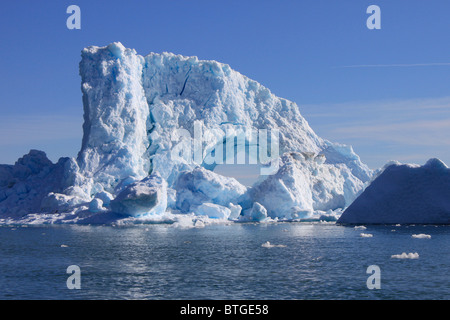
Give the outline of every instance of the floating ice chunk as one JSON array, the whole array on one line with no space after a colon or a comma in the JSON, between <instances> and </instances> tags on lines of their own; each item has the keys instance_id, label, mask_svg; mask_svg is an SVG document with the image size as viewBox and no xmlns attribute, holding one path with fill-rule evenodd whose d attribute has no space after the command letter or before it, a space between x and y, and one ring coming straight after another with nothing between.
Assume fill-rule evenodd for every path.
<instances>
[{"instance_id":1,"label":"floating ice chunk","mask_svg":"<svg viewBox=\"0 0 450 320\"><path fill-rule=\"evenodd\" d=\"M355 226L354 229L359 229L363 230L368 229L364 226Z\"/></svg>"},{"instance_id":2,"label":"floating ice chunk","mask_svg":"<svg viewBox=\"0 0 450 320\"><path fill-rule=\"evenodd\" d=\"M60 247L64 248L69 247L68 245L62 244Z\"/></svg>"},{"instance_id":3,"label":"floating ice chunk","mask_svg":"<svg viewBox=\"0 0 450 320\"><path fill-rule=\"evenodd\" d=\"M268 241L264 243L260 246L267 248L282 247L286 247L286 245L278 244L272 244Z\"/></svg>"},{"instance_id":4,"label":"floating ice chunk","mask_svg":"<svg viewBox=\"0 0 450 320\"><path fill-rule=\"evenodd\" d=\"M167 184L163 178L157 174L153 174L148 177L140 181L129 184L111 203L111 210L116 213L133 216L158 215L163 214L167 207Z\"/></svg>"},{"instance_id":5,"label":"floating ice chunk","mask_svg":"<svg viewBox=\"0 0 450 320\"><path fill-rule=\"evenodd\" d=\"M417 259L419 258L419 254L417 253L408 253L403 252L402 254L391 255L391 258L402 259Z\"/></svg>"},{"instance_id":6,"label":"floating ice chunk","mask_svg":"<svg viewBox=\"0 0 450 320\"><path fill-rule=\"evenodd\" d=\"M425 239L430 239L431 237L431 235L425 234L414 234L413 233L412 238Z\"/></svg>"},{"instance_id":7,"label":"floating ice chunk","mask_svg":"<svg viewBox=\"0 0 450 320\"><path fill-rule=\"evenodd\" d=\"M373 235L372 234L360 233L360 237L367 238L373 237Z\"/></svg>"}]
</instances>

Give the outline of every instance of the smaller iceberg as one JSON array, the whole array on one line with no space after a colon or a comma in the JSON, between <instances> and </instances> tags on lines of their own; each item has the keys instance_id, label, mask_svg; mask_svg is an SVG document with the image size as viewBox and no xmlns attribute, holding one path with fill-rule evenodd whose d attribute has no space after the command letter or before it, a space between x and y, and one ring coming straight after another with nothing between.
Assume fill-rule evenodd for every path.
<instances>
[{"instance_id":1,"label":"smaller iceberg","mask_svg":"<svg viewBox=\"0 0 450 320\"><path fill-rule=\"evenodd\" d=\"M386 166L355 201L344 211L336 223L350 224L450 224L450 170L440 159L430 159L424 166L394 163Z\"/></svg>"},{"instance_id":2,"label":"smaller iceberg","mask_svg":"<svg viewBox=\"0 0 450 320\"><path fill-rule=\"evenodd\" d=\"M419 258L419 254L417 253L408 253L408 254L404 252L401 254L391 255L391 258L398 259L417 259Z\"/></svg>"},{"instance_id":3,"label":"smaller iceberg","mask_svg":"<svg viewBox=\"0 0 450 320\"><path fill-rule=\"evenodd\" d=\"M430 239L431 237L431 235L425 234L414 234L413 233L412 238L421 239Z\"/></svg>"},{"instance_id":4,"label":"smaller iceberg","mask_svg":"<svg viewBox=\"0 0 450 320\"><path fill-rule=\"evenodd\" d=\"M370 238L374 236L371 234L364 233L360 233L360 237L366 238Z\"/></svg>"}]
</instances>

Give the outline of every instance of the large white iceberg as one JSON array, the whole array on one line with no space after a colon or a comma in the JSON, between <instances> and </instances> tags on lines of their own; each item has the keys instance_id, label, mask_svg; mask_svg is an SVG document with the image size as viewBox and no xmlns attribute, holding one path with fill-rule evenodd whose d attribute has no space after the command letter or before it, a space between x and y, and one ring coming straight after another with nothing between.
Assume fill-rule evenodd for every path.
<instances>
[{"instance_id":1,"label":"large white iceberg","mask_svg":"<svg viewBox=\"0 0 450 320\"><path fill-rule=\"evenodd\" d=\"M351 224L450 224L450 170L440 159L430 159L424 166L395 163L387 165L356 200L349 206L339 218L338 223Z\"/></svg>"},{"instance_id":2,"label":"large white iceberg","mask_svg":"<svg viewBox=\"0 0 450 320\"><path fill-rule=\"evenodd\" d=\"M42 152L33 151L12 166L0 165L0 218L16 219L30 214L53 215L51 222L74 220L91 215L104 216L119 214L130 216L162 215L167 212L236 220L245 219L244 212L256 219L263 217L290 219L306 217L315 211L341 210L355 198L372 176L372 172L348 146L332 143L317 136L300 113L299 107L293 102L277 97L259 83L246 77L222 63L167 53L152 53L144 57L118 43L113 43L105 47L92 46L83 50L80 65L84 112L83 136L81 149L76 159L63 157L57 164L51 163ZM233 152L240 152L264 165L261 177L255 186L247 188L235 180L213 172L215 165L232 162L235 158Z\"/></svg>"}]
</instances>

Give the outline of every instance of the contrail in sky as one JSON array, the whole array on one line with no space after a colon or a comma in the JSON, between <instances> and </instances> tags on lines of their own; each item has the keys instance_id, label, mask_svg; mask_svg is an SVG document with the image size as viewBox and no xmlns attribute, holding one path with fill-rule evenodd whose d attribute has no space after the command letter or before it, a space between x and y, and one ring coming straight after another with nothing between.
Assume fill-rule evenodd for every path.
<instances>
[{"instance_id":1,"label":"contrail in sky","mask_svg":"<svg viewBox=\"0 0 450 320\"><path fill-rule=\"evenodd\" d=\"M408 64L372 64L356 65L336 66L333 68L371 68L382 67L380 68L387 67L420 67L441 66L450 66L450 62L446 62L448 63L428 63Z\"/></svg>"}]
</instances>

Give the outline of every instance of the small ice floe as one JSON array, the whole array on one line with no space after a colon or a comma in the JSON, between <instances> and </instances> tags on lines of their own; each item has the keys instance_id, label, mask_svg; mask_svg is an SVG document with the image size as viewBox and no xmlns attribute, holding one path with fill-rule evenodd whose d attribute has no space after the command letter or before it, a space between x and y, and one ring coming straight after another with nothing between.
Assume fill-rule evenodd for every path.
<instances>
[{"instance_id":1,"label":"small ice floe","mask_svg":"<svg viewBox=\"0 0 450 320\"><path fill-rule=\"evenodd\" d=\"M394 226L399 227L401 226L401 224L397 224Z\"/></svg>"},{"instance_id":2,"label":"small ice floe","mask_svg":"<svg viewBox=\"0 0 450 320\"><path fill-rule=\"evenodd\" d=\"M373 237L373 235L372 234L360 233L360 237L367 238Z\"/></svg>"},{"instance_id":3,"label":"small ice floe","mask_svg":"<svg viewBox=\"0 0 450 320\"><path fill-rule=\"evenodd\" d=\"M368 229L364 226L355 226L354 229L358 229L363 230Z\"/></svg>"},{"instance_id":4,"label":"small ice floe","mask_svg":"<svg viewBox=\"0 0 450 320\"><path fill-rule=\"evenodd\" d=\"M425 234L414 234L413 233L412 238L423 239L430 239L431 237L431 235Z\"/></svg>"},{"instance_id":5,"label":"small ice floe","mask_svg":"<svg viewBox=\"0 0 450 320\"><path fill-rule=\"evenodd\" d=\"M67 245L63 244L59 247L63 248L70 247Z\"/></svg>"},{"instance_id":6,"label":"small ice floe","mask_svg":"<svg viewBox=\"0 0 450 320\"><path fill-rule=\"evenodd\" d=\"M391 255L391 258L402 259L417 259L419 258L419 254L417 253L408 253L403 252L402 254Z\"/></svg>"},{"instance_id":7,"label":"small ice floe","mask_svg":"<svg viewBox=\"0 0 450 320\"><path fill-rule=\"evenodd\" d=\"M268 241L264 243L260 246L267 248L280 247L286 247L286 245L276 244L272 244Z\"/></svg>"}]
</instances>

